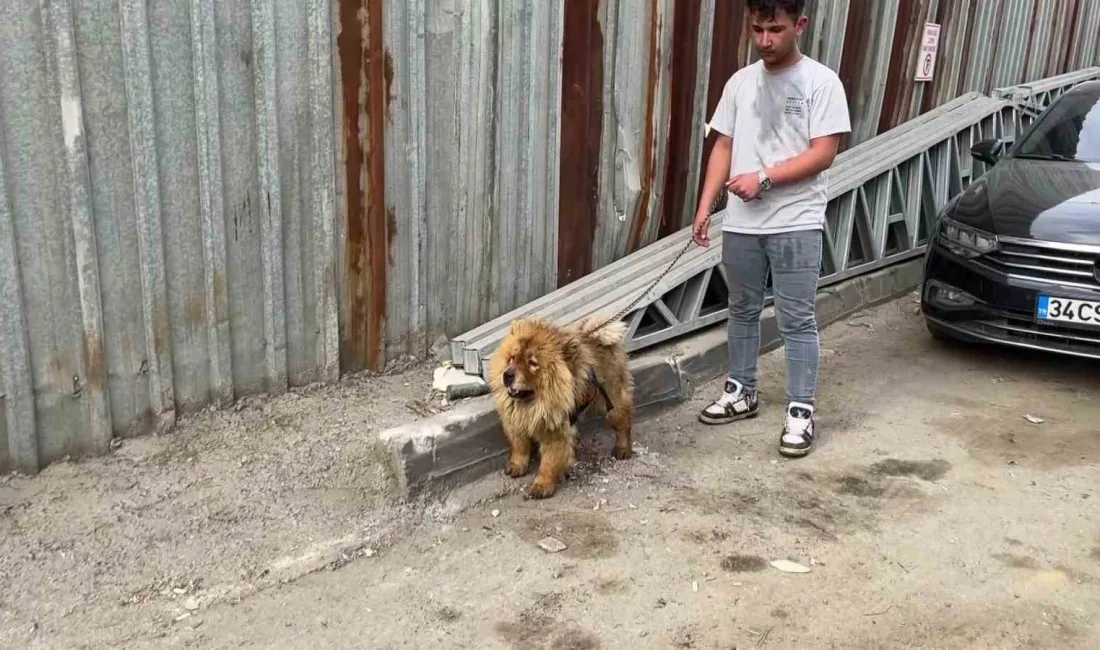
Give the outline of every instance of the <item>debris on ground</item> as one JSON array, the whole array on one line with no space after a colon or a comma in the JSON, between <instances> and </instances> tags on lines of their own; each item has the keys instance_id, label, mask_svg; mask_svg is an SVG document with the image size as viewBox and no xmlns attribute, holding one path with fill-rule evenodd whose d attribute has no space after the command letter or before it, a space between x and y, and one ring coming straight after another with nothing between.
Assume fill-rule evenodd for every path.
<instances>
[{"instance_id":1,"label":"debris on ground","mask_svg":"<svg viewBox=\"0 0 1100 650\"><path fill-rule=\"evenodd\" d=\"M786 573L809 573L811 569L805 566L788 560L780 559L779 560L775 560L770 563L773 568Z\"/></svg>"},{"instance_id":2,"label":"debris on ground","mask_svg":"<svg viewBox=\"0 0 1100 650\"><path fill-rule=\"evenodd\" d=\"M446 363L435 369L432 386L433 391L445 394L447 399L451 401L460 399L480 396L489 393L489 385L479 376L467 374L463 369L454 367L448 363Z\"/></svg>"},{"instance_id":3,"label":"debris on ground","mask_svg":"<svg viewBox=\"0 0 1100 650\"><path fill-rule=\"evenodd\" d=\"M551 553L557 553L566 549L567 545L561 541L553 537L546 537L538 542L538 546L544 550Z\"/></svg>"}]
</instances>

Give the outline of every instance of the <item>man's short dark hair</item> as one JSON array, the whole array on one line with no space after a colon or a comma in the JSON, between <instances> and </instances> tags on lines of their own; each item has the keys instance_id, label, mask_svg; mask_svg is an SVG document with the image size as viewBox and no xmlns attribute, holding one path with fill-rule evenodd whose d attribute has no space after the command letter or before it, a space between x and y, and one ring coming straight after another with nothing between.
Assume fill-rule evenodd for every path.
<instances>
[{"instance_id":1,"label":"man's short dark hair","mask_svg":"<svg viewBox=\"0 0 1100 650\"><path fill-rule=\"evenodd\" d=\"M805 0L747 0L746 4L750 13L755 14L764 19L768 20L776 18L777 12L782 11L791 17L792 21L797 21L803 14L805 7Z\"/></svg>"}]
</instances>

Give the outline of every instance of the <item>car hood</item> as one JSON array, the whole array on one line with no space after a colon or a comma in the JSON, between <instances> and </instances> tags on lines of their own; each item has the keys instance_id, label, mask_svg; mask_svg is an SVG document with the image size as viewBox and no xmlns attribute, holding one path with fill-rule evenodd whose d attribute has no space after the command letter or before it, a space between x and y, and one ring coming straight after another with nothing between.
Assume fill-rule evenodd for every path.
<instances>
[{"instance_id":1,"label":"car hood","mask_svg":"<svg viewBox=\"0 0 1100 650\"><path fill-rule=\"evenodd\" d=\"M955 218L1004 236L1067 243L1100 245L1100 165L1019 159L1005 159L986 175L972 184L958 199L955 208Z\"/></svg>"}]
</instances>

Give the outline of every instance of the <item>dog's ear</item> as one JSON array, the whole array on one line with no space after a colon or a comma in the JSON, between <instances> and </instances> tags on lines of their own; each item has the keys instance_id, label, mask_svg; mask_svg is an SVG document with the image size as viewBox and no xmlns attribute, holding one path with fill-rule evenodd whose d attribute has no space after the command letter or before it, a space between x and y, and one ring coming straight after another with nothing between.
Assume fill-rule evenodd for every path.
<instances>
[{"instance_id":1,"label":"dog's ear","mask_svg":"<svg viewBox=\"0 0 1100 650\"><path fill-rule=\"evenodd\" d=\"M580 353L581 343L580 338L572 334L567 334L562 337L561 344L562 356L566 363L571 365L575 363Z\"/></svg>"}]
</instances>

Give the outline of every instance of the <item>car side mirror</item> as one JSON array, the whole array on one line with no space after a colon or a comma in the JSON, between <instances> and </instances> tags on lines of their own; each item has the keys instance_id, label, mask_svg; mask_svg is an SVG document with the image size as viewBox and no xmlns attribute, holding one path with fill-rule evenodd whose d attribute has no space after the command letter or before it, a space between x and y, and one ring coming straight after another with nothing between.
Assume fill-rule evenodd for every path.
<instances>
[{"instance_id":1,"label":"car side mirror","mask_svg":"<svg viewBox=\"0 0 1100 650\"><path fill-rule=\"evenodd\" d=\"M980 141L974 144L971 148L971 154L973 158L988 165L992 166L996 164L1002 152L1005 143L1000 139L993 138Z\"/></svg>"}]
</instances>

